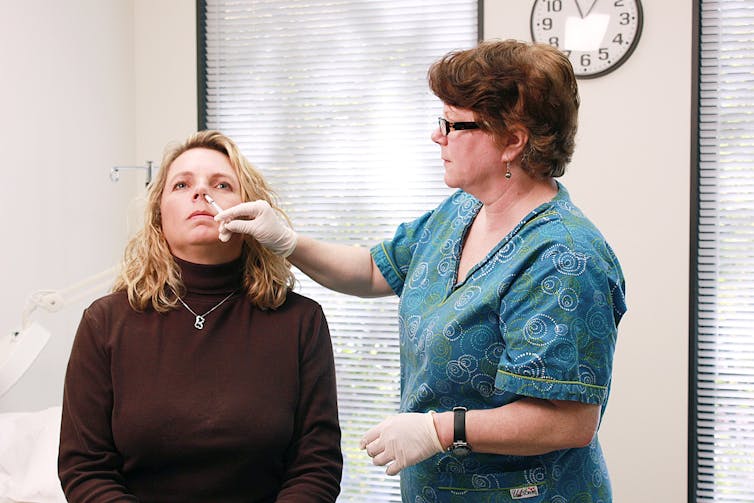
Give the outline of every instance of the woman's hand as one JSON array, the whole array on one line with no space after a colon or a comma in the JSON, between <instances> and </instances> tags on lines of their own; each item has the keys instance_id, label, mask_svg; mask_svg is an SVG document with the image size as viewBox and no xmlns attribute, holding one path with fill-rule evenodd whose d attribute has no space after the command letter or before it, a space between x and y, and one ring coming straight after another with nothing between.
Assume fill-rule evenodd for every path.
<instances>
[{"instance_id":1,"label":"woman's hand","mask_svg":"<svg viewBox=\"0 0 754 503\"><path fill-rule=\"evenodd\" d=\"M287 257L293 252L297 243L297 234L278 215L268 202L263 200L258 200L251 202L245 202L224 210L217 214L214 219L220 222L220 239L225 242L229 240L232 233L246 234L254 238L261 244L276 254Z\"/></svg>"},{"instance_id":2,"label":"woman's hand","mask_svg":"<svg viewBox=\"0 0 754 503\"><path fill-rule=\"evenodd\" d=\"M432 413L403 413L388 418L365 434L360 443L360 448L365 449L375 465L383 466L387 464L386 475L396 475L404 468L418 463L443 450L435 428Z\"/></svg>"}]
</instances>

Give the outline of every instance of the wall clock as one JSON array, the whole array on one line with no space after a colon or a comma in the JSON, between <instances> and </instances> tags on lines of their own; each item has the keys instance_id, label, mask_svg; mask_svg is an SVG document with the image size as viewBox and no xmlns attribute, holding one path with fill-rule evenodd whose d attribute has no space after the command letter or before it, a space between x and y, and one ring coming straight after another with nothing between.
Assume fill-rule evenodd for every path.
<instances>
[{"instance_id":1,"label":"wall clock","mask_svg":"<svg viewBox=\"0 0 754 503\"><path fill-rule=\"evenodd\" d=\"M602 76L616 69L630 57L639 41L643 24L643 13L640 0L535 0L531 12L530 25L532 38L535 42L548 44L558 48L566 54L571 62L577 78L592 78Z\"/></svg>"}]
</instances>

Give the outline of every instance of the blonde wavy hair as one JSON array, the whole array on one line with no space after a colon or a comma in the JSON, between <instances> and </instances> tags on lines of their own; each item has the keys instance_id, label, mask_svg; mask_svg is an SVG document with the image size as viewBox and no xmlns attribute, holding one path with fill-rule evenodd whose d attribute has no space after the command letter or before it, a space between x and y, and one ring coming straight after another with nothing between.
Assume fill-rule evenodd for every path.
<instances>
[{"instance_id":1,"label":"blonde wavy hair","mask_svg":"<svg viewBox=\"0 0 754 503\"><path fill-rule=\"evenodd\" d=\"M143 228L126 245L120 274L113 287L113 292L126 291L130 305L137 311L143 311L150 306L158 312L166 312L178 306L177 296L186 293L178 266L174 260L162 230L160 204L169 168L175 159L186 151L197 148L211 149L226 155L240 182L240 193L242 201L265 200L288 221L288 218L277 204L277 197L262 176L244 156L232 140L218 131L204 130L193 134L182 143L167 147L158 173L149 188ZM245 259L243 286L248 296L254 304L263 309L273 309L282 305L289 290L293 288L295 279L288 261L265 248L250 236L243 236L242 255Z\"/></svg>"}]
</instances>

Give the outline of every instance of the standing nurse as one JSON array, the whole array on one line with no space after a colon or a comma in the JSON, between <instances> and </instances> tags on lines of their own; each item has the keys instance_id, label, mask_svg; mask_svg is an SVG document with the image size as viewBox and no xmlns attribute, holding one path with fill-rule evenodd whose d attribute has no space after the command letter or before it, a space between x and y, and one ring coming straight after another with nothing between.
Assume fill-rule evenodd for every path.
<instances>
[{"instance_id":1,"label":"standing nurse","mask_svg":"<svg viewBox=\"0 0 754 503\"><path fill-rule=\"evenodd\" d=\"M511 41L488 41L472 49L449 53L431 66L428 74L429 86L445 105L431 139L440 146L446 184L458 190L433 210L398 227L394 236L369 250L314 241L287 228L264 201L244 203L222 212L216 219L224 221L223 240L233 233L247 234L290 261L317 282L336 291L362 296L400 295L401 411L365 433L361 444L376 465L386 465L390 476L400 472L403 502L611 502L611 485L597 434L609 394L618 323L625 312L624 280L618 260L600 232L572 202L565 187L554 179L562 175L573 154L579 103L577 84L569 60L554 47Z\"/></svg>"}]
</instances>

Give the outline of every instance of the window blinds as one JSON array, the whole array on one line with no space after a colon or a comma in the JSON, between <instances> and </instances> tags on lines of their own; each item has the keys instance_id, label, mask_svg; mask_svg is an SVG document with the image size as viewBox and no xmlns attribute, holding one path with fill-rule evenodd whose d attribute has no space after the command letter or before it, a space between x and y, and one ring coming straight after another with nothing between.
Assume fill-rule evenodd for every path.
<instances>
[{"instance_id":1,"label":"window blinds","mask_svg":"<svg viewBox=\"0 0 754 503\"><path fill-rule=\"evenodd\" d=\"M325 241L368 247L392 236L398 224L422 215L451 193L444 183L439 148L428 138L442 112L442 103L427 90L426 73L429 65L448 51L472 47L477 41L477 0L432 1L412 0L207 0L199 3L204 25L206 127L220 130L232 138L272 185L299 233ZM340 501L400 501L398 477L387 477L357 445L364 432L398 410L400 377L398 353L397 298L359 299L324 290L298 271L299 291L322 304L331 329L336 361L341 426L343 430L344 472Z\"/></svg>"},{"instance_id":2,"label":"window blinds","mask_svg":"<svg viewBox=\"0 0 754 503\"><path fill-rule=\"evenodd\" d=\"M700 4L699 139L697 276L696 407L696 474L695 489L697 501L734 502L754 502L754 4L749 0L702 0Z\"/></svg>"}]
</instances>

